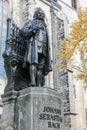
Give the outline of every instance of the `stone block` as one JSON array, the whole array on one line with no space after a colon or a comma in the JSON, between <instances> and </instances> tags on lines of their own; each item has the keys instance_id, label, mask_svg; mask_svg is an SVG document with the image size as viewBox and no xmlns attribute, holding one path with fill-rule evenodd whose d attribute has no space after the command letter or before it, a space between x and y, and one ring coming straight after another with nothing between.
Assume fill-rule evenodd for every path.
<instances>
[{"instance_id":1,"label":"stone block","mask_svg":"<svg viewBox=\"0 0 87 130\"><path fill-rule=\"evenodd\" d=\"M15 91L11 91L2 95L3 105L3 112L2 117L0 123L0 130L64 130L64 123L63 118L64 120L63 113L63 107L62 102L60 98L58 95L57 91L56 91L52 89L40 87L31 87L24 89L17 92Z\"/></svg>"},{"instance_id":2,"label":"stone block","mask_svg":"<svg viewBox=\"0 0 87 130\"><path fill-rule=\"evenodd\" d=\"M0 122L0 130L14 130L15 115L15 109L17 96L17 92L15 91L11 91L7 93L2 95L3 107L3 112Z\"/></svg>"},{"instance_id":3,"label":"stone block","mask_svg":"<svg viewBox=\"0 0 87 130\"><path fill-rule=\"evenodd\" d=\"M46 88L32 87L33 88L28 88L20 91L17 99L16 110L16 122L15 129L18 130L51 130L64 130L63 115L63 108L62 103L59 97L57 92L51 89Z\"/></svg>"}]
</instances>

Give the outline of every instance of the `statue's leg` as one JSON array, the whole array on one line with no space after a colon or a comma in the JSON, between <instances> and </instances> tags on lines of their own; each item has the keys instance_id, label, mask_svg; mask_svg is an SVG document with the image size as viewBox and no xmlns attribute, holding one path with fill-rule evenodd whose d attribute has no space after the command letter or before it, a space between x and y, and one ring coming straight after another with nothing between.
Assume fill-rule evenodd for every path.
<instances>
[{"instance_id":1,"label":"statue's leg","mask_svg":"<svg viewBox=\"0 0 87 130\"><path fill-rule=\"evenodd\" d=\"M36 86L36 78L37 66L36 64L31 64L29 68L30 78L30 82L29 86Z\"/></svg>"},{"instance_id":2,"label":"statue's leg","mask_svg":"<svg viewBox=\"0 0 87 130\"><path fill-rule=\"evenodd\" d=\"M44 77L43 73L44 63L45 59L44 58L40 58L42 59L39 59L39 61L37 69L37 75L36 82L38 87L42 87L44 83L42 82L44 82L44 78L42 77Z\"/></svg>"},{"instance_id":3,"label":"statue's leg","mask_svg":"<svg viewBox=\"0 0 87 130\"><path fill-rule=\"evenodd\" d=\"M40 87L42 86L42 72L43 74L42 70L38 70L37 73L37 86Z\"/></svg>"}]
</instances>

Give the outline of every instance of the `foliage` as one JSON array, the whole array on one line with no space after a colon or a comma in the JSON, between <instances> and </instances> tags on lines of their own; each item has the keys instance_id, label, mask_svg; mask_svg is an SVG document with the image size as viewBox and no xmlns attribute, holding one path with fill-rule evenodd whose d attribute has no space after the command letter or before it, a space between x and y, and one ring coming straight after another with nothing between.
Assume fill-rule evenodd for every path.
<instances>
[{"instance_id":1,"label":"foliage","mask_svg":"<svg viewBox=\"0 0 87 130\"><path fill-rule=\"evenodd\" d=\"M79 79L85 81L83 82L87 83L87 8L83 9L81 7L78 11L78 20L74 21L71 26L71 31L69 37L66 39L60 40L60 49L58 50L58 54L61 58L61 60L59 64L62 67L66 67L68 63L69 63L71 58L74 54L76 50L78 50L80 54L80 56L82 63L80 68L82 69L82 73L78 75L78 77Z\"/></svg>"}]
</instances>

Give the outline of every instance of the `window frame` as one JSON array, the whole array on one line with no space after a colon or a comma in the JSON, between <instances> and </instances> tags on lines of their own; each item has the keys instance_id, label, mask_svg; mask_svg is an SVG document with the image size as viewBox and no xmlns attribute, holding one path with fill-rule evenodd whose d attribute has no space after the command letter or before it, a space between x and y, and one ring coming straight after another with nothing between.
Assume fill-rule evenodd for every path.
<instances>
[{"instance_id":1,"label":"window frame","mask_svg":"<svg viewBox=\"0 0 87 130\"><path fill-rule=\"evenodd\" d=\"M77 0L71 0L71 6L75 9L77 10Z\"/></svg>"}]
</instances>

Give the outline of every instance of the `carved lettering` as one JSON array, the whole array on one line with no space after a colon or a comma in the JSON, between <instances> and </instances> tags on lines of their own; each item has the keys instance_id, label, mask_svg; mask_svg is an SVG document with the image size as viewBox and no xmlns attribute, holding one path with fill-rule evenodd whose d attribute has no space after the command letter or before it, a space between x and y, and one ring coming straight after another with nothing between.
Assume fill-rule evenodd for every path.
<instances>
[{"instance_id":1,"label":"carved lettering","mask_svg":"<svg viewBox=\"0 0 87 130\"><path fill-rule=\"evenodd\" d=\"M58 115L46 114L40 114L39 119L42 120L50 120L55 121L62 122L62 118Z\"/></svg>"},{"instance_id":2,"label":"carved lettering","mask_svg":"<svg viewBox=\"0 0 87 130\"><path fill-rule=\"evenodd\" d=\"M52 122L48 122L48 127L51 128L60 128L60 124L58 123Z\"/></svg>"},{"instance_id":3,"label":"carved lettering","mask_svg":"<svg viewBox=\"0 0 87 130\"><path fill-rule=\"evenodd\" d=\"M59 130L60 126L61 121L62 123L61 110L56 108L50 107L48 107L44 106L43 113L40 114L39 117L40 120L48 121L48 127L51 128L58 128Z\"/></svg>"},{"instance_id":4,"label":"carved lettering","mask_svg":"<svg viewBox=\"0 0 87 130\"><path fill-rule=\"evenodd\" d=\"M43 112L48 112L58 114L62 115L61 114L61 110L56 108L49 107L45 107L44 105L44 108Z\"/></svg>"}]
</instances>

